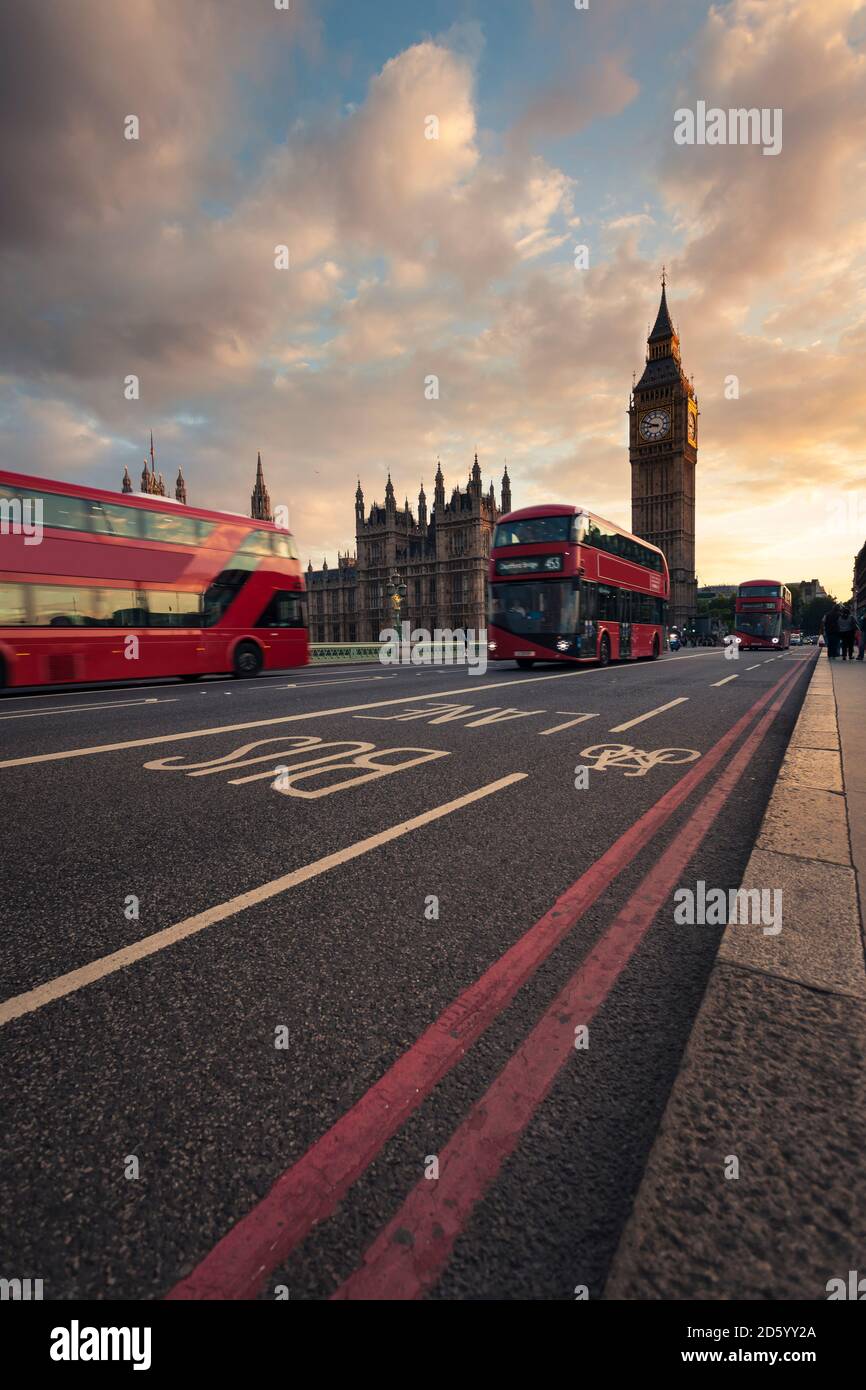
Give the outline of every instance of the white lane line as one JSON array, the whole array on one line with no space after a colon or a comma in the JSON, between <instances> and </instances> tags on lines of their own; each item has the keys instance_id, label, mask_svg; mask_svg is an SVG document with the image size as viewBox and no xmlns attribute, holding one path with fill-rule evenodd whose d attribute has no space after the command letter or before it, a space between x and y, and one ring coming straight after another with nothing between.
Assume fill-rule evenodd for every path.
<instances>
[{"instance_id":1,"label":"white lane line","mask_svg":"<svg viewBox=\"0 0 866 1390\"><path fill-rule=\"evenodd\" d=\"M679 697L642 715L613 727L608 732L623 732L682 703L687 702L689 697Z\"/></svg>"},{"instance_id":2,"label":"white lane line","mask_svg":"<svg viewBox=\"0 0 866 1390\"><path fill-rule=\"evenodd\" d=\"M738 678L738 674L734 674L717 682L713 683L713 688L726 684L733 680Z\"/></svg>"},{"instance_id":3,"label":"white lane line","mask_svg":"<svg viewBox=\"0 0 866 1390\"><path fill-rule=\"evenodd\" d=\"M369 683L382 680L395 679L394 674L365 677L342 678L320 681L309 681L305 680L296 683L292 686L280 687L278 688L304 688L321 685L326 686L345 683Z\"/></svg>"},{"instance_id":4,"label":"white lane line","mask_svg":"<svg viewBox=\"0 0 866 1390\"><path fill-rule=\"evenodd\" d=\"M44 699L71 699L82 695L93 698L102 695L110 698L119 694L136 694L147 689L167 690L179 688L173 677L168 677L152 683L117 683L106 688L83 689L79 684L68 690L57 690L46 693L28 693L16 696L3 690L0 706L12 702L32 701ZM287 668L280 672L262 672L259 676L239 679L229 673L204 676L209 688L229 681L241 688L268 689L293 688L277 686L272 683L283 679L289 670L296 669L298 674L314 669L310 667ZM326 681L312 682L301 679L298 684L330 684ZM393 678L389 677L374 677L372 679ZM332 683L341 683L337 679Z\"/></svg>"},{"instance_id":5,"label":"white lane line","mask_svg":"<svg viewBox=\"0 0 866 1390\"><path fill-rule=\"evenodd\" d=\"M182 688L175 678L168 677L149 683L139 682L118 682L105 688L86 688L87 682L75 685L69 690L56 690L41 694L27 693L17 696L3 690L0 704L16 701L25 701L29 702L41 699L69 699L82 696L93 698L102 695L111 698L124 694L135 695L147 689L156 689L162 691ZM282 678L267 673L258 677L243 678L239 680L230 675L211 677L205 677L210 685L216 685L230 681L239 685L244 685Z\"/></svg>"},{"instance_id":6,"label":"white lane line","mask_svg":"<svg viewBox=\"0 0 866 1390\"><path fill-rule=\"evenodd\" d=\"M0 769L87 756L219 734L345 714L395 705L416 703L421 696L414 694L406 696L359 704L273 717L261 720L218 726L178 733L15 758L0 760ZM513 686L601 675L614 669L609 666L584 668L534 677L523 677L489 684L476 681L472 685L449 691L449 696L471 693L476 694ZM645 673L647 668L640 663L636 662L617 668L622 674L630 670ZM704 657L714 653L700 652L678 658L682 661Z\"/></svg>"},{"instance_id":7,"label":"white lane line","mask_svg":"<svg viewBox=\"0 0 866 1390\"><path fill-rule=\"evenodd\" d=\"M82 711L100 711L106 709L126 708L145 705L150 706L167 703L176 703L176 699L161 700L152 697L143 700L123 702L101 703L86 705L74 705L43 710L23 711L0 715L0 720L41 717L58 714L68 715L70 713Z\"/></svg>"},{"instance_id":8,"label":"white lane line","mask_svg":"<svg viewBox=\"0 0 866 1390\"><path fill-rule=\"evenodd\" d=\"M750 670L758 669L758 666L762 663L758 663L746 668L746 671L752 671Z\"/></svg>"},{"instance_id":9,"label":"white lane line","mask_svg":"<svg viewBox=\"0 0 866 1390\"><path fill-rule=\"evenodd\" d=\"M572 727L581 723L600 716L595 713L583 713L572 718L565 722L547 729L538 732L540 736L551 735ZM557 711L557 713L567 713L563 712Z\"/></svg>"},{"instance_id":10,"label":"white lane line","mask_svg":"<svg viewBox=\"0 0 866 1390\"><path fill-rule=\"evenodd\" d=\"M6 1001L0 1007L0 1026L40 1008L160 951L211 926L416 830L527 778L527 773L515 772L362 840L168 927L141 940Z\"/></svg>"}]
</instances>

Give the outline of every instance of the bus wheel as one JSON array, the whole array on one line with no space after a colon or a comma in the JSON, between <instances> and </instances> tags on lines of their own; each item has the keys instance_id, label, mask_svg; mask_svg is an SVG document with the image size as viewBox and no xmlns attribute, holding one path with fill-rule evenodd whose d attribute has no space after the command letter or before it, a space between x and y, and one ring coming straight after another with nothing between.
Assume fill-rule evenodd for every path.
<instances>
[{"instance_id":1,"label":"bus wheel","mask_svg":"<svg viewBox=\"0 0 866 1390\"><path fill-rule=\"evenodd\" d=\"M660 645L657 633L653 638L651 658L653 660L658 660L660 653Z\"/></svg>"},{"instance_id":2,"label":"bus wheel","mask_svg":"<svg viewBox=\"0 0 866 1390\"><path fill-rule=\"evenodd\" d=\"M260 673L263 663L263 659L261 651L255 643L249 642L241 642L234 652L234 675L238 678L254 677Z\"/></svg>"},{"instance_id":3,"label":"bus wheel","mask_svg":"<svg viewBox=\"0 0 866 1390\"><path fill-rule=\"evenodd\" d=\"M602 636L599 648L598 658L600 666L605 667L610 663L610 643L608 635L605 632Z\"/></svg>"},{"instance_id":4,"label":"bus wheel","mask_svg":"<svg viewBox=\"0 0 866 1390\"><path fill-rule=\"evenodd\" d=\"M516 664L519 669L524 670L528 670L533 668L535 662L531 659L521 658L516 658Z\"/></svg>"}]
</instances>

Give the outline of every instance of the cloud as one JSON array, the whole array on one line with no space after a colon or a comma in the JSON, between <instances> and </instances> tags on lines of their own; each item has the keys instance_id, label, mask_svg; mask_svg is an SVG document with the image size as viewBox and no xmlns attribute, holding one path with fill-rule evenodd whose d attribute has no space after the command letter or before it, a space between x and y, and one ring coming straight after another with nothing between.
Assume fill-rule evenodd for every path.
<instances>
[{"instance_id":1,"label":"cloud","mask_svg":"<svg viewBox=\"0 0 866 1390\"><path fill-rule=\"evenodd\" d=\"M236 113L228 54L238 63L257 61L266 42L272 57L303 36L311 43L311 25L304 0L283 14L263 7L240 7L231 0L209 0L183 17L175 0L77 0L73 3L20 5L17 0L1 0L0 13L0 183L5 191L0 209L0 241L17 248L53 243L109 225L119 231L127 215L147 219L156 212L187 209L206 188L212 194L230 193L234 175L221 136ZM124 120L130 113L139 116L142 137L136 142L123 139Z\"/></svg>"},{"instance_id":2,"label":"cloud","mask_svg":"<svg viewBox=\"0 0 866 1390\"><path fill-rule=\"evenodd\" d=\"M607 55L591 67L575 68L564 78L548 84L530 102L511 130L510 138L514 147L523 148L544 138L557 139L577 134L596 119L617 115L635 99L639 90L638 84L624 69L621 58L615 55Z\"/></svg>"},{"instance_id":3,"label":"cloud","mask_svg":"<svg viewBox=\"0 0 866 1390\"><path fill-rule=\"evenodd\" d=\"M694 52L693 71L674 104L693 108L699 98L718 108L777 108L783 111L782 153L769 159L755 146L674 146L672 137L662 164L664 188L673 213L688 227L688 244L679 269L712 294L734 287L739 294L762 276L777 277L782 269L799 269L834 244L848 255L853 250L847 229L853 216L862 215L862 170L866 132L866 56L848 41L849 30L863 0L758 0L733 0L727 6L711 9Z\"/></svg>"}]
</instances>

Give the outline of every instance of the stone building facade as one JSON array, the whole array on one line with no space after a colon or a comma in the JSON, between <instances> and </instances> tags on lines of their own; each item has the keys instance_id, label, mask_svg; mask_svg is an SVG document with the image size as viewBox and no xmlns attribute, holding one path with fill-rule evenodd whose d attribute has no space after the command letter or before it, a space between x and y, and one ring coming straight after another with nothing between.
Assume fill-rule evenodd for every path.
<instances>
[{"instance_id":1,"label":"stone building facade","mask_svg":"<svg viewBox=\"0 0 866 1390\"><path fill-rule=\"evenodd\" d=\"M389 473L383 505L375 501L367 512L360 479L355 497L356 556L339 556L337 566L314 570L310 562L306 577L309 600L310 637L313 642L376 642L381 631L394 623L387 587L393 574L407 587L400 619L424 629L482 629L485 625L487 570L494 526L501 515L512 510L510 482L506 466L498 506L492 481L485 493L477 453L465 488L454 487L448 500L441 465L437 468L431 512L422 483L416 516L409 508L408 497L399 509Z\"/></svg>"}]
</instances>

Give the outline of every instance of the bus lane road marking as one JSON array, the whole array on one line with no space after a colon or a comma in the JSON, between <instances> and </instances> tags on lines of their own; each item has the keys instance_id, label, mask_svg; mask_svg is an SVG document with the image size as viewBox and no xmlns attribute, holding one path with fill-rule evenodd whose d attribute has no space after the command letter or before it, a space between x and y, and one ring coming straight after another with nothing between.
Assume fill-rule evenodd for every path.
<instances>
[{"instance_id":1,"label":"bus lane road marking","mask_svg":"<svg viewBox=\"0 0 866 1390\"><path fill-rule=\"evenodd\" d=\"M334 794L451 755L450 750L433 750L415 747L384 748L377 751L374 743L352 740L324 741L321 737L312 735L285 735L242 745L228 753L203 762L181 763L177 755L144 763L144 770L183 773L190 779L222 773L234 773L243 768L265 764L258 772L242 776L228 776L229 785L240 786L267 780L271 789L283 795L311 800ZM334 781L334 775L341 772L350 774ZM312 782L312 787L300 787L301 782ZM268 752L260 752L269 744Z\"/></svg>"},{"instance_id":2,"label":"bus lane road marking","mask_svg":"<svg viewBox=\"0 0 866 1390\"><path fill-rule=\"evenodd\" d=\"M267 719L222 725L170 734L56 751L0 760L0 769L51 762L157 745L215 734L282 725L293 722L355 713L359 711L417 703L419 696L411 695L352 705L272 717ZM523 677L481 686L477 681L471 686L449 691L450 696L471 693L476 696L482 689L486 693L496 689L600 675L614 671L619 674L632 670L645 672L645 668L636 663L620 667L592 667L535 677ZM700 652L677 657L678 662L699 659L716 653Z\"/></svg>"},{"instance_id":3,"label":"bus lane road marking","mask_svg":"<svg viewBox=\"0 0 866 1390\"><path fill-rule=\"evenodd\" d=\"M461 727L474 728L544 714L545 710L519 710L513 707L501 707L497 706L482 708L466 704L446 703L439 700L434 703L420 704L416 708L389 715L369 715L355 714L354 719L387 722L409 722L415 720L423 720L430 725L439 725L465 719L469 721Z\"/></svg>"},{"instance_id":4,"label":"bus lane road marking","mask_svg":"<svg viewBox=\"0 0 866 1390\"><path fill-rule=\"evenodd\" d=\"M514 772L357 842L190 917L6 1001L0 1005L0 1026L75 992L212 926L357 858L525 780L529 773Z\"/></svg>"},{"instance_id":5,"label":"bus lane road marking","mask_svg":"<svg viewBox=\"0 0 866 1390\"><path fill-rule=\"evenodd\" d=\"M728 683L733 680L738 678L738 673L729 676L719 681L711 684L713 689Z\"/></svg>"}]
</instances>

